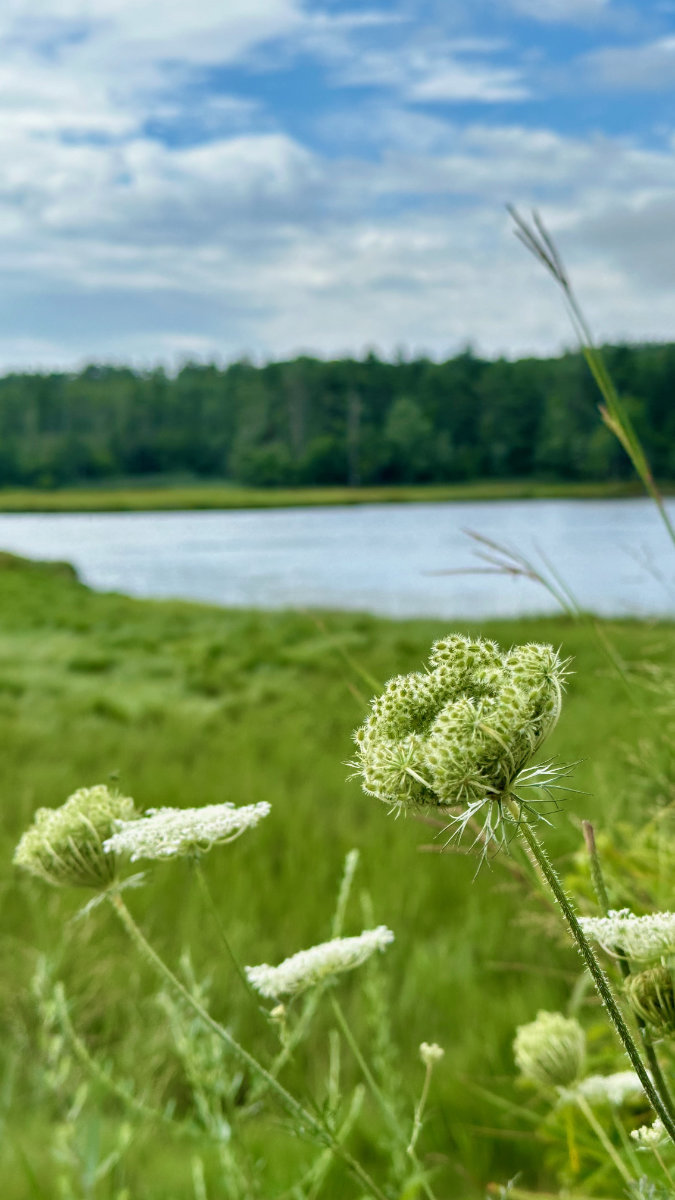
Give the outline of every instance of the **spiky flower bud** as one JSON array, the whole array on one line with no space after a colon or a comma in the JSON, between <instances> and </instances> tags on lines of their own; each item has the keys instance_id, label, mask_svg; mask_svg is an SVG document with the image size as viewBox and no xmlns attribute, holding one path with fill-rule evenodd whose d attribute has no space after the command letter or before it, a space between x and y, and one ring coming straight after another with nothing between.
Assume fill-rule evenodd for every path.
<instances>
[{"instance_id":1,"label":"spiky flower bud","mask_svg":"<svg viewBox=\"0 0 675 1200\"><path fill-rule=\"evenodd\" d=\"M426 671L393 678L371 704L371 712L363 726L354 733L359 755L354 763L366 792L391 805L475 806L498 803L509 794L558 718L567 665L549 645L527 644L503 653L494 642L454 635L434 643Z\"/></svg>"},{"instance_id":2,"label":"spiky flower bud","mask_svg":"<svg viewBox=\"0 0 675 1200\"><path fill-rule=\"evenodd\" d=\"M675 1035L675 996L672 973L669 968L659 965L628 976L625 982L625 991L631 1008L649 1027L656 1036L662 1037Z\"/></svg>"},{"instance_id":3,"label":"spiky flower bud","mask_svg":"<svg viewBox=\"0 0 675 1200\"><path fill-rule=\"evenodd\" d=\"M525 1078L543 1087L567 1087L581 1077L584 1068L586 1044L584 1030L574 1018L566 1018L562 1014L540 1011L534 1022L518 1027L513 1047L516 1064Z\"/></svg>"},{"instance_id":4,"label":"spiky flower bud","mask_svg":"<svg viewBox=\"0 0 675 1200\"><path fill-rule=\"evenodd\" d=\"M77 790L59 809L41 808L36 812L33 824L23 835L14 853L14 863L55 885L100 888L107 887L116 876L116 857L103 851L103 842L113 834L115 820L132 820L136 814L133 799L113 793L104 784Z\"/></svg>"}]
</instances>

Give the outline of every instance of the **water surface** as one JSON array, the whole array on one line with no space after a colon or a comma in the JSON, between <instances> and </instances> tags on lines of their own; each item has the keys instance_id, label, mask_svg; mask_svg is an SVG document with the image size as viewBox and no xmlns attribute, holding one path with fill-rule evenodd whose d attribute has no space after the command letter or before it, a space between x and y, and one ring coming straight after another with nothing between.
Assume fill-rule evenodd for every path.
<instances>
[{"instance_id":1,"label":"water surface","mask_svg":"<svg viewBox=\"0 0 675 1200\"><path fill-rule=\"evenodd\" d=\"M603 615L675 615L675 552L649 500L533 500L372 505L236 511L68 514L0 514L0 547L33 558L69 560L90 587L144 597L179 597L236 607L362 610L391 616L504 617L556 611L556 601L535 581L488 574L436 574L441 571L480 567L467 528L518 550L543 566L543 553L583 607Z\"/></svg>"}]
</instances>

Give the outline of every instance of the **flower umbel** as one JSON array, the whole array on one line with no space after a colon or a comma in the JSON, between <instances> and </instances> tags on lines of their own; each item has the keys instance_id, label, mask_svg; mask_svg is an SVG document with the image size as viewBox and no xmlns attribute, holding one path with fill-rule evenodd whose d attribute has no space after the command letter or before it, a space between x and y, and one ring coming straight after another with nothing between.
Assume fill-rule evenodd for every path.
<instances>
[{"instance_id":1,"label":"flower umbel","mask_svg":"<svg viewBox=\"0 0 675 1200\"><path fill-rule=\"evenodd\" d=\"M14 854L14 863L55 885L105 888L112 882L116 873L116 855L105 852L104 844L111 834L117 821L131 821L135 814L133 800L110 791L104 784L78 790L58 809L42 808L36 812L33 824L23 835Z\"/></svg>"},{"instance_id":2,"label":"flower umbel","mask_svg":"<svg viewBox=\"0 0 675 1200\"><path fill-rule=\"evenodd\" d=\"M349 971L366 961L377 950L382 950L394 940L394 933L383 925L353 937L340 937L294 954L275 967L267 964L244 968L250 984L264 997L275 999L283 995L295 995L335 975Z\"/></svg>"},{"instance_id":3,"label":"flower umbel","mask_svg":"<svg viewBox=\"0 0 675 1200\"><path fill-rule=\"evenodd\" d=\"M382 694L372 700L370 716L355 735L359 755L354 763L366 792L399 809L409 805L462 806L463 815L452 817L459 833L481 813L487 841L498 841L503 801L519 786L541 788L549 801L563 772L545 766L540 774L525 769L558 718L567 665L549 645L527 644L503 653L494 642L454 635L434 643L426 670L390 680ZM521 798L521 812L530 813L533 802Z\"/></svg>"},{"instance_id":4,"label":"flower umbel","mask_svg":"<svg viewBox=\"0 0 675 1200\"><path fill-rule=\"evenodd\" d=\"M245 830L254 826L270 812L271 805L265 801L251 805L238 807L230 803L183 809L165 808L148 810L147 814L137 820L120 820L115 822L115 832L103 843L106 853L128 853L132 862L142 858L161 859L188 855L206 851L215 845L231 842Z\"/></svg>"},{"instance_id":5,"label":"flower umbel","mask_svg":"<svg viewBox=\"0 0 675 1200\"><path fill-rule=\"evenodd\" d=\"M543 1087L567 1087L578 1079L583 1072L585 1060L586 1042L584 1030L574 1018L566 1018L563 1014L540 1011L534 1022L518 1027L514 1043L514 1058L523 1077Z\"/></svg>"},{"instance_id":6,"label":"flower umbel","mask_svg":"<svg viewBox=\"0 0 675 1200\"><path fill-rule=\"evenodd\" d=\"M658 1147L668 1141L668 1136L661 1120L657 1117L651 1126L644 1125L635 1130L631 1131L630 1137L638 1144L639 1148L646 1149L653 1149Z\"/></svg>"},{"instance_id":7,"label":"flower umbel","mask_svg":"<svg viewBox=\"0 0 675 1200\"><path fill-rule=\"evenodd\" d=\"M577 1093L592 1107L621 1107L628 1104L643 1104L645 1099L644 1089L636 1073L630 1069L606 1075L597 1074L588 1076L582 1080L566 1095L572 1100Z\"/></svg>"},{"instance_id":8,"label":"flower umbel","mask_svg":"<svg viewBox=\"0 0 675 1200\"><path fill-rule=\"evenodd\" d=\"M675 954L675 913L665 912L636 916L627 909L610 911L606 917L580 917L580 923L587 937L595 939L608 953L623 952L628 958L638 961L656 961L662 957Z\"/></svg>"}]
</instances>

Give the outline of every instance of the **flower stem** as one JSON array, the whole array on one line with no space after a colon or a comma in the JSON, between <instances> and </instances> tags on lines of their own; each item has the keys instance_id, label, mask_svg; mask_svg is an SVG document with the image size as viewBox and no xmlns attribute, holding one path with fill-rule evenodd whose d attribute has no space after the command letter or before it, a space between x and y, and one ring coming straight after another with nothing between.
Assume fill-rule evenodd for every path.
<instances>
[{"instance_id":1,"label":"flower stem","mask_svg":"<svg viewBox=\"0 0 675 1200\"><path fill-rule=\"evenodd\" d=\"M295 1120L298 1131L308 1130L323 1144L327 1146L342 1160L375 1200L387 1200L385 1195L357 1160L352 1157L337 1141L329 1129L303 1106L206 1010L168 966L147 940L118 892L108 892L108 898L126 931L144 958L196 1014L207 1028L223 1042L243 1064L264 1080L270 1090L275 1094L291 1117Z\"/></svg>"},{"instance_id":2,"label":"flower stem","mask_svg":"<svg viewBox=\"0 0 675 1200\"><path fill-rule=\"evenodd\" d=\"M671 1139L675 1145L675 1124L660 1096L641 1058L637 1047L611 989L609 982L596 957L578 921L574 909L550 860L543 845L522 815L520 804L514 799L510 799L508 806L520 834L536 860L553 894L561 909L583 959L590 973L611 1020L614 1025L643 1088L652 1106L662 1122Z\"/></svg>"},{"instance_id":3,"label":"flower stem","mask_svg":"<svg viewBox=\"0 0 675 1200\"><path fill-rule=\"evenodd\" d=\"M575 1101L599 1140L605 1151L621 1175L625 1182L631 1185L635 1182L606 1133L598 1121L584 1097L577 1095Z\"/></svg>"},{"instance_id":4,"label":"flower stem","mask_svg":"<svg viewBox=\"0 0 675 1200\"><path fill-rule=\"evenodd\" d=\"M671 1094L661 1068L650 1034L644 1021L637 1013L635 1017L647 1060L655 1085L670 1116L675 1119L675 1110ZM609 900L595 840L594 826L589 821L582 821L582 829L589 856L592 882L598 903L604 917L609 914ZM622 948L618 946L614 948L623 980L630 975L630 965Z\"/></svg>"},{"instance_id":5,"label":"flower stem","mask_svg":"<svg viewBox=\"0 0 675 1200\"><path fill-rule=\"evenodd\" d=\"M428 1182L424 1176L423 1169L415 1152L415 1144L412 1140L408 1145L405 1134L402 1130L395 1114L377 1083L352 1033L341 1006L335 997L331 995L331 1004L338 1024L355 1058L367 1084L382 1110L397 1140L401 1145L405 1145L406 1151L415 1167L419 1171L422 1188L429 1200L435 1200L434 1194Z\"/></svg>"}]
</instances>

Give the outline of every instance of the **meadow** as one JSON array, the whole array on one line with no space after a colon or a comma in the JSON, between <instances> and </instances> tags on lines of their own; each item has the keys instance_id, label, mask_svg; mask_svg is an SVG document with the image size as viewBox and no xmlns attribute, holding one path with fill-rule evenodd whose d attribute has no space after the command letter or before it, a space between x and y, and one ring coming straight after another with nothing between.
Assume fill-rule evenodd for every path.
<instances>
[{"instance_id":1,"label":"meadow","mask_svg":"<svg viewBox=\"0 0 675 1200\"><path fill-rule=\"evenodd\" d=\"M143 601L89 592L66 564L40 565L0 556L0 726L2 742L3 1058L1 1177L6 1200L56 1196L54 1129L67 1122L80 1076L54 1078L32 983L40 955L47 955L70 998L72 1020L94 1056L126 1084L135 1080L148 1108L180 1112L187 1102L186 1079L145 965L134 958L105 907L74 920L84 898L20 876L9 864L18 837L40 805L57 806L77 787L111 781L143 807L270 801L271 816L234 846L212 851L203 864L234 954L239 963L273 962L327 937L345 854L356 846L361 856L344 932L357 933L369 922L388 925L397 936L378 968L391 1018L402 1102L412 1114L420 1084L419 1043L437 1041L447 1053L436 1073L418 1153L435 1167L437 1195L471 1199L522 1171L523 1186L554 1190L541 1135L514 1120L513 1029L543 1008L564 1010L581 971L578 958L547 906L528 900L503 855L476 875L476 858L444 849L437 831L412 818L395 820L349 776L352 729L362 721L376 681L419 667L432 640L449 632L446 621L388 621L361 614L228 611L188 603ZM574 676L547 753L576 762L572 793L554 820L547 842L560 867L580 874L581 818L592 819L598 831L640 818L670 797L670 765L653 741L656 703L629 681L675 663L675 635L670 623L594 622L564 617L460 626L507 645L530 640L552 643L574 658ZM82 1197L187 1200L219 1196L217 1162L207 1141L174 1138L153 1118L135 1120L121 1161L98 1179L86 1163L103 1159L128 1115L119 1098L93 1086L77 1115L82 1144ZM211 980L211 1011L242 1040L274 1044L208 920L190 862L178 861L150 870L145 885L128 893L128 904L172 965L188 947L195 974ZM304 1148L275 1120L263 1115L246 1125L246 1155L267 1181L265 1196L288 1196ZM299 1093L313 1090L324 1072L330 1011L286 1076ZM353 976L341 986L345 1004L362 1045L378 1040L374 995ZM367 1106L352 1143L374 1174L383 1168L373 1112ZM321 1192L326 1198L360 1194L336 1175ZM191 1168L196 1146L205 1167L201 1194ZM621 659L623 678L606 655L608 641ZM343 1061L345 1076L358 1076L356 1064Z\"/></svg>"}]
</instances>

